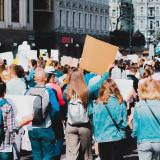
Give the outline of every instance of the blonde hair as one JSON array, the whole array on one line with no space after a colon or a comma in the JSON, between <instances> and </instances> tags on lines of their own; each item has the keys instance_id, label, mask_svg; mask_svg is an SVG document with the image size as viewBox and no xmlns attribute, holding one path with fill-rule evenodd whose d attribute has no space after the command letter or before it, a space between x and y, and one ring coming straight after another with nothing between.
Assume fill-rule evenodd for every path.
<instances>
[{"instance_id":1,"label":"blonde hair","mask_svg":"<svg viewBox=\"0 0 160 160\"><path fill-rule=\"evenodd\" d=\"M116 97L120 105L123 101L123 99L122 95L121 95L117 85L112 79L106 79L108 80L104 81L103 85L101 87L99 92L97 101L100 101L104 104L106 104L108 100L112 93L115 97ZM106 82L108 82L108 85L105 85Z\"/></svg>"},{"instance_id":2,"label":"blonde hair","mask_svg":"<svg viewBox=\"0 0 160 160\"><path fill-rule=\"evenodd\" d=\"M87 100L88 102L87 96L88 98L87 93L87 87L85 83L82 71L76 70L72 72L69 79L69 86L67 92L67 99L70 100L75 93L78 97L79 98L80 98L85 108L86 106L87 108Z\"/></svg>"},{"instance_id":3,"label":"blonde hair","mask_svg":"<svg viewBox=\"0 0 160 160\"><path fill-rule=\"evenodd\" d=\"M157 81L150 78L147 79L143 81L143 82L139 84L138 93L141 100L160 100L160 82Z\"/></svg>"}]
</instances>

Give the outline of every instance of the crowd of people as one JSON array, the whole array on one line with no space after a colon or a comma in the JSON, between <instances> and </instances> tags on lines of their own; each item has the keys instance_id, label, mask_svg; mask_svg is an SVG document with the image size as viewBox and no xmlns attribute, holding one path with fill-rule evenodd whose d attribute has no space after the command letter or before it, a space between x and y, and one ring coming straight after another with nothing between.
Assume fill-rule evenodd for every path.
<instances>
[{"instance_id":1,"label":"crowd of people","mask_svg":"<svg viewBox=\"0 0 160 160\"><path fill-rule=\"evenodd\" d=\"M66 148L66 160L93 160L93 146L94 144L98 160L123 160L125 149L128 147L126 141L127 137L137 138L137 144L139 160L160 160L160 63L159 59L148 60L147 58L141 57L137 63L123 59L115 60L114 64L110 65L102 76L89 72L78 67L72 67L68 65L61 66L59 62L50 59L46 61L41 58L37 60L31 59L28 64L28 72L24 71L22 66L15 64L7 65L4 61L0 60L0 138L0 159L5 160L20 159L21 153L22 138L24 134L23 126L27 126L28 134L32 149L32 154L33 160L60 160L65 140ZM5 98L5 94L12 95L37 96L32 114L24 117L22 121L16 122L16 112L14 106ZM117 79L133 80L133 88L126 100L122 95L115 81Z\"/></svg>"}]
</instances>

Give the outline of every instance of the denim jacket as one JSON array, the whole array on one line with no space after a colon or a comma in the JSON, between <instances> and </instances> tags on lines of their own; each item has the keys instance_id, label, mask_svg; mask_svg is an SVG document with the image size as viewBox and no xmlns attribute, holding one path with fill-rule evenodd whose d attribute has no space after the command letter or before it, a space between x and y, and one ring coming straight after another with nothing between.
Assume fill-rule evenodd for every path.
<instances>
[{"instance_id":1,"label":"denim jacket","mask_svg":"<svg viewBox=\"0 0 160 160\"><path fill-rule=\"evenodd\" d=\"M160 126L152 114L148 107L147 104L150 106L150 107L159 121L160 123L160 100L148 100L145 102L146 101L142 100L136 104L134 112L133 125L133 129L132 136L137 138L138 143L149 142L160 142ZM146 104L146 102L148 103Z\"/></svg>"},{"instance_id":2,"label":"denim jacket","mask_svg":"<svg viewBox=\"0 0 160 160\"><path fill-rule=\"evenodd\" d=\"M121 129L119 131L118 130L115 126L106 108L107 106L113 118L114 119L120 128L123 128L127 126L127 116L126 105L123 103L119 104L118 100L113 96L110 96L107 103L105 105L100 102L98 103L93 102L93 105L89 107L89 115L92 116L92 120L93 130L95 138L98 143L106 142L117 141L125 138L125 131Z\"/></svg>"}]
</instances>

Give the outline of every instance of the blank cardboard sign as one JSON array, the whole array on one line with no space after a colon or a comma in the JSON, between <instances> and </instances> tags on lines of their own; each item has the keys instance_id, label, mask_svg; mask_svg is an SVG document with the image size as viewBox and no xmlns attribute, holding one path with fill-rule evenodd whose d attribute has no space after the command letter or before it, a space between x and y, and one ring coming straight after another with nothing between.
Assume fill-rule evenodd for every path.
<instances>
[{"instance_id":1,"label":"blank cardboard sign","mask_svg":"<svg viewBox=\"0 0 160 160\"><path fill-rule=\"evenodd\" d=\"M107 67L113 63L117 54L118 49L119 49L118 47L104 42L96 39L92 37L87 35L86 38L82 55L81 63L80 64L81 68L82 68L88 71L96 73L100 75L101 75L107 71Z\"/></svg>"}]
</instances>

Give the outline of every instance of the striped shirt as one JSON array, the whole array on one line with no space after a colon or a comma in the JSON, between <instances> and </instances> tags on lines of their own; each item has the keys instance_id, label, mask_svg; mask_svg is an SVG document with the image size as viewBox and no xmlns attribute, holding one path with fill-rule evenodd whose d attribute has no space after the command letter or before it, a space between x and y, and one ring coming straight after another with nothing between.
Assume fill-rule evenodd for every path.
<instances>
[{"instance_id":1,"label":"striped shirt","mask_svg":"<svg viewBox=\"0 0 160 160\"><path fill-rule=\"evenodd\" d=\"M11 147L14 141L14 136L13 131L15 127L15 119L13 107L8 103L5 104L1 107L0 108L2 110L3 118L4 128L5 134L5 138L4 140L0 146L0 151L3 150L4 150Z\"/></svg>"}]
</instances>

